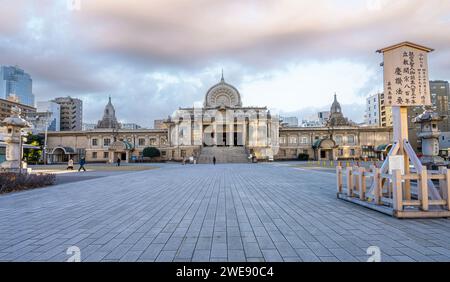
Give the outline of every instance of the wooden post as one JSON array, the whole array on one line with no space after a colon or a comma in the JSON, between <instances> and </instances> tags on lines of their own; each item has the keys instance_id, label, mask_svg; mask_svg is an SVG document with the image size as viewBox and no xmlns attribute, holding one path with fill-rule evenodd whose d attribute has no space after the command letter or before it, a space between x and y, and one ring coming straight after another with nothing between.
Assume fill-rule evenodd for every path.
<instances>
[{"instance_id":1,"label":"wooden post","mask_svg":"<svg viewBox=\"0 0 450 282\"><path fill-rule=\"evenodd\" d=\"M405 188L404 189L405 199L407 200L411 200L411 187L410 180L408 179L406 179L404 184ZM409 161L408 157L409 156L405 155L405 175L409 175L410 174Z\"/></svg>"},{"instance_id":2,"label":"wooden post","mask_svg":"<svg viewBox=\"0 0 450 282\"><path fill-rule=\"evenodd\" d=\"M394 123L393 130L393 137L394 141L398 141L400 147L399 148L398 155L404 155L404 171L405 175L409 175L410 170L409 167L409 159L407 154L405 153L403 141L408 139L408 124L407 107L403 106L392 106L392 114ZM409 200L411 199L410 180L405 180L405 190L404 188L405 199Z\"/></svg>"},{"instance_id":3,"label":"wooden post","mask_svg":"<svg viewBox=\"0 0 450 282\"><path fill-rule=\"evenodd\" d=\"M374 194L374 198L375 204L380 205L381 205L382 192L382 188L381 173L379 168L376 168L373 170L374 174L374 184L375 182L374 188L375 186Z\"/></svg>"},{"instance_id":4,"label":"wooden post","mask_svg":"<svg viewBox=\"0 0 450 282\"><path fill-rule=\"evenodd\" d=\"M428 185L427 168L424 166L422 166L422 171L420 172L420 176L418 189L419 195L419 199L421 202L421 209L426 212L429 208L428 189Z\"/></svg>"},{"instance_id":5,"label":"wooden post","mask_svg":"<svg viewBox=\"0 0 450 282\"><path fill-rule=\"evenodd\" d=\"M366 176L364 175L365 171L365 169L364 167L360 167L359 170L360 175L359 176L359 194L360 200L365 200L366 188Z\"/></svg>"},{"instance_id":6,"label":"wooden post","mask_svg":"<svg viewBox=\"0 0 450 282\"><path fill-rule=\"evenodd\" d=\"M359 168L355 166L353 166L352 171L353 178L352 181L353 186L352 187L352 195L354 191L358 191L359 193Z\"/></svg>"},{"instance_id":7,"label":"wooden post","mask_svg":"<svg viewBox=\"0 0 450 282\"><path fill-rule=\"evenodd\" d=\"M337 185L337 191L338 193L342 193L342 167L338 166L336 168Z\"/></svg>"},{"instance_id":8,"label":"wooden post","mask_svg":"<svg viewBox=\"0 0 450 282\"><path fill-rule=\"evenodd\" d=\"M352 197L353 193L353 177L352 168L350 167L348 167L346 171L347 175L347 195L350 197Z\"/></svg>"},{"instance_id":9,"label":"wooden post","mask_svg":"<svg viewBox=\"0 0 450 282\"><path fill-rule=\"evenodd\" d=\"M403 210L403 199L402 186L402 182L401 171L399 170L393 170L392 173L393 173L393 177L392 181L393 185L393 207L394 211L399 211Z\"/></svg>"},{"instance_id":10,"label":"wooden post","mask_svg":"<svg viewBox=\"0 0 450 282\"><path fill-rule=\"evenodd\" d=\"M449 170L446 168L445 167L443 171L446 177L445 186L440 188L443 192L443 200L444 198L447 202L447 209L450 210L450 170Z\"/></svg>"},{"instance_id":11,"label":"wooden post","mask_svg":"<svg viewBox=\"0 0 450 282\"><path fill-rule=\"evenodd\" d=\"M444 196L446 188L446 174L445 169L444 167L439 167L439 175L443 175L445 178L445 179L439 179L439 189L440 195L443 200L446 200L446 196Z\"/></svg>"}]
</instances>

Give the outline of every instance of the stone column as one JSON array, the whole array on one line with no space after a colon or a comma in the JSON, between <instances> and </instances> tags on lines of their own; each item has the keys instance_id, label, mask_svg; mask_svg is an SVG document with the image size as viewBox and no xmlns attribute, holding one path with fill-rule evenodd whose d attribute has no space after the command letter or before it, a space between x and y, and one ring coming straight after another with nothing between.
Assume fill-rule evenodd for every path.
<instances>
[{"instance_id":1,"label":"stone column","mask_svg":"<svg viewBox=\"0 0 450 282\"><path fill-rule=\"evenodd\" d=\"M22 143L21 129L30 127L28 122L20 117L21 110L16 107L11 108L12 114L10 117L4 119L0 124L0 126L6 126L6 133L4 139L6 143L6 161L1 164L1 168L7 171L14 172L20 172L22 168L22 160L21 160L23 148Z\"/></svg>"}]
</instances>

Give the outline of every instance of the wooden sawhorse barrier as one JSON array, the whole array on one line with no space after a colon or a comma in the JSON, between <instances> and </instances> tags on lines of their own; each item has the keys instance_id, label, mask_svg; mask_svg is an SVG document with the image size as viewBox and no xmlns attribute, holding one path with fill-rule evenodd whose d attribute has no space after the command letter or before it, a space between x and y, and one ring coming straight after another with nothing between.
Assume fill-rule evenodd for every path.
<instances>
[{"instance_id":1,"label":"wooden sawhorse barrier","mask_svg":"<svg viewBox=\"0 0 450 282\"><path fill-rule=\"evenodd\" d=\"M399 218L427 218L450 217L450 171L446 168L442 168L438 171L427 171L426 167L422 166L421 170L415 173L409 172L408 174L402 175L400 170L393 170L391 174L381 172L381 169L373 166L369 169L361 167L348 167L345 172L346 174L346 188L344 192L343 177L344 172L341 166L336 167L337 185L337 198L361 205L374 210ZM367 190L367 182L372 182L373 191L369 194ZM433 184L432 180L439 180L438 188L429 186ZM417 181L417 186L415 190L411 186L411 181ZM430 188L434 188L437 193L430 193ZM408 191L404 188L408 186Z\"/></svg>"}]
</instances>

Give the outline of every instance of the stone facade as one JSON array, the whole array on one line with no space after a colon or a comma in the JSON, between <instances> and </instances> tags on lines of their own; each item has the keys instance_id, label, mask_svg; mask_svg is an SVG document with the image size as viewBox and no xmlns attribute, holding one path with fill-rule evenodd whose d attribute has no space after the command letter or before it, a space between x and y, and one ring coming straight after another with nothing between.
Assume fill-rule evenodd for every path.
<instances>
[{"instance_id":1,"label":"stone facade","mask_svg":"<svg viewBox=\"0 0 450 282\"><path fill-rule=\"evenodd\" d=\"M255 156L259 159L273 159L278 151L278 140L279 120L277 116L272 116L266 107L243 107L239 91L233 86L225 82L223 76L221 81L208 90L205 96L203 108L180 108L166 123L168 129L170 146L175 149L175 158L182 158L190 156L200 157L203 147L222 147L216 150L218 154L223 154L223 147L242 147L242 154ZM204 151L214 154L214 150L209 149Z\"/></svg>"},{"instance_id":2,"label":"stone facade","mask_svg":"<svg viewBox=\"0 0 450 282\"><path fill-rule=\"evenodd\" d=\"M161 122L159 129L141 129L127 130L118 128L114 109L110 100L106 107L103 119L98 123L105 127L86 131L62 132L52 132L48 133L49 162L65 162L72 156L76 162L80 156L85 156L88 162L114 162L120 158L123 162L142 160L142 152L145 147L157 147L161 152L161 159L180 161L192 156L202 162L210 162L214 156L220 162L241 162L253 157L259 160L284 160L297 159L300 154L307 154L309 159L324 160L374 158L380 158L392 141L392 127L358 127L344 117L340 105L335 95L330 111L330 118L324 127L281 127L278 116L273 116L266 107L243 107L239 90L224 81L223 75L221 81L210 88L205 95L203 107L181 108L167 119ZM377 148L383 148L383 152Z\"/></svg>"},{"instance_id":3,"label":"stone facade","mask_svg":"<svg viewBox=\"0 0 450 282\"><path fill-rule=\"evenodd\" d=\"M138 161L142 156L142 152L145 147L153 146L160 149L162 158L168 160L172 157L168 155L167 134L167 130L156 130L150 129L128 130L97 129L89 131L57 132L48 132L48 153L49 163L56 163L67 162L71 156L77 162L81 156L85 156L87 162L114 162L119 158L126 162L134 160Z\"/></svg>"},{"instance_id":4,"label":"stone facade","mask_svg":"<svg viewBox=\"0 0 450 282\"><path fill-rule=\"evenodd\" d=\"M327 127L305 128L301 127L293 128L280 128L280 148L276 159L283 160L297 159L299 154L307 154L309 159L320 160L340 160L351 159L374 158L382 158L380 154L386 154L385 150L380 148L392 143L393 134L392 128L372 127L344 126L333 128Z\"/></svg>"}]
</instances>

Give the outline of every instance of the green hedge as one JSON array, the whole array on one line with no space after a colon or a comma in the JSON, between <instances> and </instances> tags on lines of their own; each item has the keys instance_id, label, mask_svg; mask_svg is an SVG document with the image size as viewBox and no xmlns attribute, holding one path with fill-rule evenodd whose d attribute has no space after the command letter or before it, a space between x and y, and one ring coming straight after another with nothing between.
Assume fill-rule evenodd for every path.
<instances>
[{"instance_id":1,"label":"green hedge","mask_svg":"<svg viewBox=\"0 0 450 282\"><path fill-rule=\"evenodd\" d=\"M160 157L161 153L160 153L159 149L158 149L154 147L145 147L143 151L143 157L152 158L156 157Z\"/></svg>"},{"instance_id":2,"label":"green hedge","mask_svg":"<svg viewBox=\"0 0 450 282\"><path fill-rule=\"evenodd\" d=\"M306 161L309 160L309 155L307 154L301 153L298 155L298 159L302 161Z\"/></svg>"}]
</instances>

